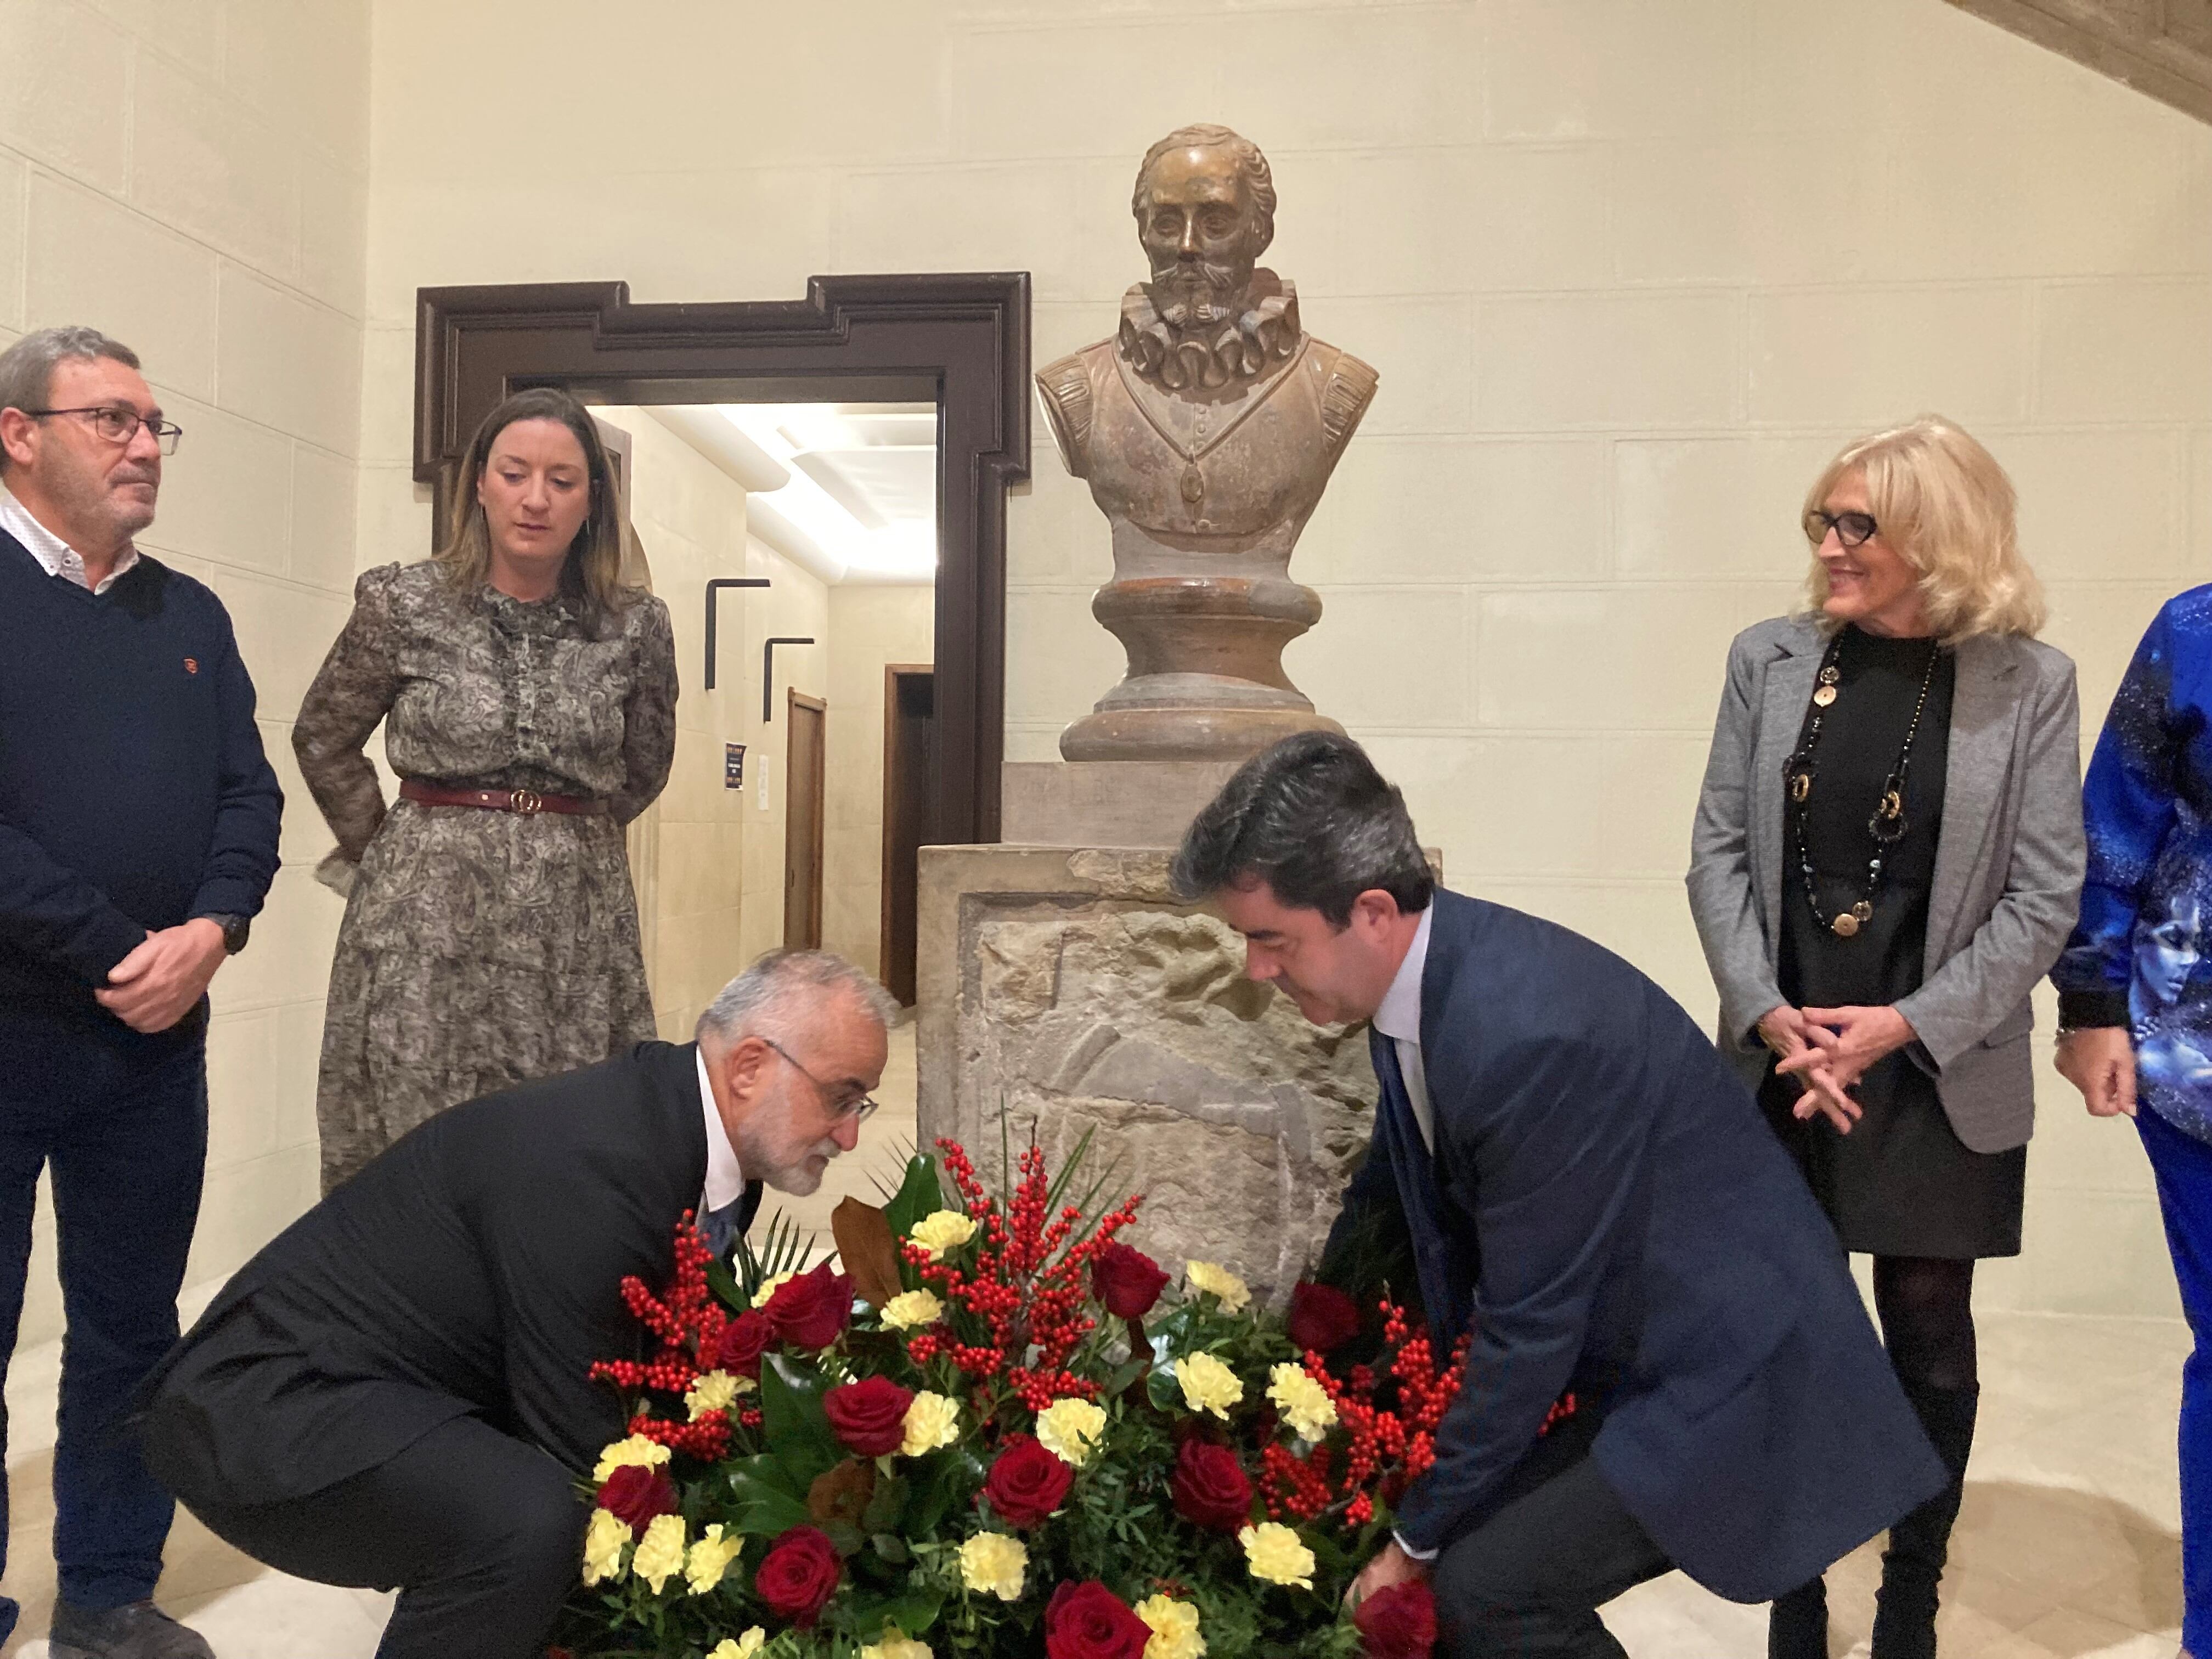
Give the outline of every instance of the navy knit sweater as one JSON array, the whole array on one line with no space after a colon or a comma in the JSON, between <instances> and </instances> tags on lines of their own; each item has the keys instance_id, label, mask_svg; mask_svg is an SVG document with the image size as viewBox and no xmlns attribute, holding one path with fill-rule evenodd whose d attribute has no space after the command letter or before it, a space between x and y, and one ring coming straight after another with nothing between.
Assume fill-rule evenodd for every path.
<instances>
[{"instance_id":1,"label":"navy knit sweater","mask_svg":"<svg viewBox=\"0 0 2212 1659\"><path fill-rule=\"evenodd\" d=\"M132 1034L92 997L108 971L148 933L204 914L257 915L276 869L282 795L254 724L254 694L223 605L208 587L146 556L100 596L47 573L27 549L0 532L0 1031L12 1012L62 1020L127 1041ZM204 1022L196 1012L171 1034L182 1042Z\"/></svg>"}]
</instances>

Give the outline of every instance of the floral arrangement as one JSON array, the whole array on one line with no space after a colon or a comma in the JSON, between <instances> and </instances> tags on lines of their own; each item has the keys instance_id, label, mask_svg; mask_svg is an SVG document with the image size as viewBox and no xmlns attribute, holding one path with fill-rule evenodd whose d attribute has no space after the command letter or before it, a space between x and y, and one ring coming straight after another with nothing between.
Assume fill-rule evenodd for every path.
<instances>
[{"instance_id":1,"label":"floral arrangement","mask_svg":"<svg viewBox=\"0 0 2212 1659\"><path fill-rule=\"evenodd\" d=\"M839 1258L805 1272L787 1231L722 1269L686 1219L676 1234L673 1282L658 1295L633 1279L622 1293L657 1346L652 1358L594 1367L629 1401L629 1437L608 1447L596 1471L581 1577L560 1636L566 1651L653 1659L1424 1659L1436 1636L1429 1591L1417 1583L1341 1609L1352 1576L1387 1531L1393 1503L1431 1461L1434 1431L1459 1385L1464 1351L1444 1358L1386 1297L1370 1311L1335 1289L1299 1285L1284 1320L1261 1317L1245 1284L1217 1264L1187 1262L1180 1280L1117 1237L1139 1212L1139 1196L1108 1207L1068 1191L1082 1147L1054 1180L1034 1144L1020 1155L1005 1200L987 1190L961 1146L939 1140L938 1159L917 1156L884 1208L844 1200L833 1219Z\"/></svg>"}]
</instances>

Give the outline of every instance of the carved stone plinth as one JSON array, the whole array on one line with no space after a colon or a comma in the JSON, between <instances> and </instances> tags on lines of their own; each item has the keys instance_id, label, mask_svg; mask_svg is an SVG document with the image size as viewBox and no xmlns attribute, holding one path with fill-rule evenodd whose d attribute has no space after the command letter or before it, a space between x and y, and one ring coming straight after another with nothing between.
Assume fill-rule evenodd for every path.
<instances>
[{"instance_id":1,"label":"carved stone plinth","mask_svg":"<svg viewBox=\"0 0 2212 1659\"><path fill-rule=\"evenodd\" d=\"M1002 767L1001 832L1007 843L1061 848L1099 847L1169 849L1177 847L1193 819L1212 799L1237 768L1235 762L1107 762L1089 763L1008 763Z\"/></svg>"},{"instance_id":2,"label":"carved stone plinth","mask_svg":"<svg viewBox=\"0 0 2212 1659\"><path fill-rule=\"evenodd\" d=\"M1279 1299L1319 1252L1349 1170L1369 1136L1376 1085L1364 1034L1310 1027L1287 1000L1244 978L1243 943L1218 918L1174 902L1168 890L1166 850L1006 847L927 848L921 852L918 1044L921 1137L951 1134L969 1147L988 1177L998 1170L1002 1109L1018 1148L1032 1131L1056 1162L1091 1131L1093 1168L1115 1171L1109 1189L1146 1195L1132 1241L1176 1273L1190 1257L1220 1261Z\"/></svg>"}]
</instances>

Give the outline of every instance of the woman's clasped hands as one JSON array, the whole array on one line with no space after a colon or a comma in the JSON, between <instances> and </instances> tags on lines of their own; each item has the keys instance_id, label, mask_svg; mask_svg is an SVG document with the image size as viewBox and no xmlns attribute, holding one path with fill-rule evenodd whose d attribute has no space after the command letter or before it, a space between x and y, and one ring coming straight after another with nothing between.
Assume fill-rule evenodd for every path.
<instances>
[{"instance_id":1,"label":"woman's clasped hands","mask_svg":"<svg viewBox=\"0 0 2212 1659\"><path fill-rule=\"evenodd\" d=\"M1796 1117L1808 1120L1816 1113L1825 1115L1840 1133L1847 1133L1862 1115L1862 1108L1850 1092L1874 1064L1915 1039L1916 1033L1908 1020L1893 1006L1793 1008L1784 1003L1770 1011L1756 1024L1760 1037L1778 1055L1777 1073L1799 1078L1806 1090L1794 1108Z\"/></svg>"}]
</instances>

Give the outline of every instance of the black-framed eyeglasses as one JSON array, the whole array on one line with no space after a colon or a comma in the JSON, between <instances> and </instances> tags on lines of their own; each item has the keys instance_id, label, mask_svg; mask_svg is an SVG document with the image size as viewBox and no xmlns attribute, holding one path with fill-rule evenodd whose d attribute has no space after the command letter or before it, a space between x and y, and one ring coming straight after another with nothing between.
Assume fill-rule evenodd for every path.
<instances>
[{"instance_id":1,"label":"black-framed eyeglasses","mask_svg":"<svg viewBox=\"0 0 2212 1659\"><path fill-rule=\"evenodd\" d=\"M1806 514L1804 530L1809 542L1817 549L1832 532L1844 549L1856 549L1875 535L1879 528L1875 520L1867 513L1850 511L1833 514L1815 508Z\"/></svg>"},{"instance_id":2,"label":"black-framed eyeglasses","mask_svg":"<svg viewBox=\"0 0 2212 1659\"><path fill-rule=\"evenodd\" d=\"M26 410L20 411L28 416L40 419L67 415L88 416L96 433L104 440L118 445L129 445L143 425L154 434L164 456L175 454L183 428L164 419L143 417L135 410L118 406L92 406L64 409Z\"/></svg>"},{"instance_id":3,"label":"black-framed eyeglasses","mask_svg":"<svg viewBox=\"0 0 2212 1659\"><path fill-rule=\"evenodd\" d=\"M848 1120L857 1124L864 1122L878 1109L879 1103L865 1094L839 1101L832 1097L830 1087L780 1044L763 1036L760 1040L777 1054L814 1085L830 1108L833 1124L841 1124Z\"/></svg>"}]
</instances>

